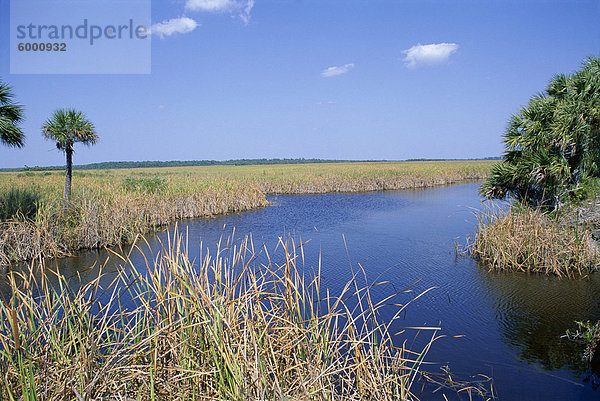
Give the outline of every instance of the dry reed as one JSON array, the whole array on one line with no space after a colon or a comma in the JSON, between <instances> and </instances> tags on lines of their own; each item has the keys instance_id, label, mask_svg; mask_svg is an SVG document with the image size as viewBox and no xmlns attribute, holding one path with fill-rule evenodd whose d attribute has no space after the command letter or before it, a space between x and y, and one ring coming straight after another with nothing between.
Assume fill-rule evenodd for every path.
<instances>
[{"instance_id":1,"label":"dry reed","mask_svg":"<svg viewBox=\"0 0 600 401\"><path fill-rule=\"evenodd\" d=\"M491 209L478 216L479 223L477 232L473 241L467 248L468 252L486 264L491 269L542 273L571 278L583 276L598 268L600 261L598 246L591 237L590 232L579 225L570 225L558 217L551 216L540 210L514 204L509 210Z\"/></svg>"},{"instance_id":2,"label":"dry reed","mask_svg":"<svg viewBox=\"0 0 600 401\"><path fill-rule=\"evenodd\" d=\"M74 197L68 214L63 214L61 189L63 185L63 172L0 173L0 191L7 191L13 188L37 189L42 199L35 221L22 221L0 222L0 266L41 256L46 257L63 256L80 249L97 248L131 242L135 236L183 218L196 218L249 210L267 206L265 195L392 190L429 187L485 178L492 164L488 161L442 162L339 163L335 164L252 166L223 166L149 169L74 171Z\"/></svg>"},{"instance_id":3,"label":"dry reed","mask_svg":"<svg viewBox=\"0 0 600 401\"><path fill-rule=\"evenodd\" d=\"M438 328L429 328L430 336L423 349L416 352L407 350L400 339L409 332L393 333L391 328L409 303L398 293L377 302L371 297L369 285L359 285L363 273L355 275L336 297L321 287L319 274L305 274L302 263L303 245L281 240L270 255L266 248L257 251L248 237L239 245L219 248L215 257L207 254L196 265L188 258L182 237L176 237L144 267L134 267L126 257L116 279L104 286L102 275L75 289L60 273L41 268L9 273L12 296L0 305L0 398L6 400L102 400L218 400L265 399L314 400L412 400L411 387ZM382 308L395 308L395 318L383 322L379 315Z\"/></svg>"}]
</instances>

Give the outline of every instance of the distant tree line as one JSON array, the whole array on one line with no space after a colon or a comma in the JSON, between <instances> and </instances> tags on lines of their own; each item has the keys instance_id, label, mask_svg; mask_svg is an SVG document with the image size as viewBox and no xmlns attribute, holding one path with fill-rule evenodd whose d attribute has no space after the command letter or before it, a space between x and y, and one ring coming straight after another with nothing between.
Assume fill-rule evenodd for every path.
<instances>
[{"instance_id":1,"label":"distant tree line","mask_svg":"<svg viewBox=\"0 0 600 401\"><path fill-rule=\"evenodd\" d=\"M277 158L271 159L261 158L263 159L235 159L223 161L211 160L169 161L132 161L104 162L81 165L74 165L73 170L125 169L144 168L179 167L210 166L229 166L262 165L297 164L336 163L382 162L396 161L398 160L343 160L323 159L287 158L281 159ZM55 171L65 169L61 166L26 166L22 168L0 168L0 171ZM407 159L408 162L419 161L449 161L472 160L500 160L500 157L486 157L484 158L458 159L437 159L423 158Z\"/></svg>"},{"instance_id":2,"label":"distant tree line","mask_svg":"<svg viewBox=\"0 0 600 401\"><path fill-rule=\"evenodd\" d=\"M500 160L503 158L499 156L493 156L491 157L475 158L459 159L437 158L415 158L407 159L404 161L411 162L432 161L466 161L487 160Z\"/></svg>"},{"instance_id":3,"label":"distant tree line","mask_svg":"<svg viewBox=\"0 0 600 401\"><path fill-rule=\"evenodd\" d=\"M239 159L222 161L212 160L169 161L129 161L107 162L93 163L82 165L74 165L73 170L121 169L146 168L177 167L214 166L232 166L255 165L295 164L324 163L337 163L356 162L351 160L303 159L279 159ZM36 166L34 167L28 166L21 168L12 168L0 169L0 171L45 171L64 170L63 166L48 166L44 167ZM366 160L370 162L373 160Z\"/></svg>"}]
</instances>

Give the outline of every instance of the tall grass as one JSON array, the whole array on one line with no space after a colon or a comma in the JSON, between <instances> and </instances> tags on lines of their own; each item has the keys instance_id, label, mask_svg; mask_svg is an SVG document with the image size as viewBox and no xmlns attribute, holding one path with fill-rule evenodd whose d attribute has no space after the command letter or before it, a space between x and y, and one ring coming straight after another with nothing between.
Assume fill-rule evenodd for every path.
<instances>
[{"instance_id":1,"label":"tall grass","mask_svg":"<svg viewBox=\"0 0 600 401\"><path fill-rule=\"evenodd\" d=\"M0 195L0 221L4 221L19 218L34 219L37 213L40 197L38 193L33 189L12 188Z\"/></svg>"},{"instance_id":2,"label":"tall grass","mask_svg":"<svg viewBox=\"0 0 600 401\"><path fill-rule=\"evenodd\" d=\"M396 333L391 330L410 301L396 299L401 293L377 302L370 295L372 285L360 284L361 274L355 275L335 297L322 287L319 272L305 275L302 263L303 245L281 240L274 251L256 249L248 237L239 245L218 248L215 257L208 253L195 265L187 256L185 243L180 236L176 236L160 253L146 260L147 266L133 266L127 258L123 258L124 267L115 280L104 286L102 275L80 287L74 287L60 273L44 269L9 273L12 296L0 305L0 398L4 400L33 399L64 400L117 399L146 400L238 400L244 399L381 400L413 400L411 388L438 329L430 328L431 341L415 352L405 348L399 335L408 336L407 332ZM395 317L385 322L378 316L382 308L396 308Z\"/></svg>"},{"instance_id":3,"label":"tall grass","mask_svg":"<svg viewBox=\"0 0 600 401\"><path fill-rule=\"evenodd\" d=\"M227 191L209 190L181 193L157 193L130 191L120 188L98 186L94 188L85 187L74 194L67 212L62 208L62 202L59 197L43 196L34 220L23 220L0 222L0 265L8 265L16 261L29 260L39 257L60 257L81 249L98 248L131 242L135 236L184 218L204 217L259 208L268 205L264 195L252 188L239 188Z\"/></svg>"},{"instance_id":4,"label":"tall grass","mask_svg":"<svg viewBox=\"0 0 600 401\"><path fill-rule=\"evenodd\" d=\"M600 264L600 255L598 247L588 231L578 224L572 225L568 224L557 216L553 216L540 210L514 204L508 211L497 209L491 209L479 216L478 230L473 241L468 247L468 251L492 269L542 273L571 278L584 276L597 269Z\"/></svg>"},{"instance_id":5,"label":"tall grass","mask_svg":"<svg viewBox=\"0 0 600 401\"><path fill-rule=\"evenodd\" d=\"M130 242L135 236L183 218L195 218L248 210L268 206L266 195L369 191L428 187L484 178L492 164L488 161L463 161L459 162L413 162L254 166L221 166L148 169L75 171L73 177L73 196L69 213L65 214L62 205L63 174L59 172L0 173L0 194L14 188L26 191L34 189L39 197L39 208L33 221L0 223L0 266L41 256L58 257L84 248L96 248Z\"/></svg>"},{"instance_id":6,"label":"tall grass","mask_svg":"<svg viewBox=\"0 0 600 401\"><path fill-rule=\"evenodd\" d=\"M167 185L166 179L156 176L151 178L139 177L127 176L122 180L122 184L124 188L128 191L138 191L150 193L154 194L155 193L164 191Z\"/></svg>"}]
</instances>

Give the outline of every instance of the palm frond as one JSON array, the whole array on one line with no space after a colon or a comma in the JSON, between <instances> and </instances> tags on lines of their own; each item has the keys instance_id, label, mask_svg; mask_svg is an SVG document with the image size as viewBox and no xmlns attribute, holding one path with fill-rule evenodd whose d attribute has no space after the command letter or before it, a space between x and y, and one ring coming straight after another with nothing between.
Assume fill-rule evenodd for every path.
<instances>
[{"instance_id":1,"label":"palm frond","mask_svg":"<svg viewBox=\"0 0 600 401\"><path fill-rule=\"evenodd\" d=\"M23 106L14 102L12 90L8 85L0 81L0 142L8 146L20 148L24 145L24 133L18 125L23 121L24 110Z\"/></svg>"},{"instance_id":2,"label":"palm frond","mask_svg":"<svg viewBox=\"0 0 600 401\"><path fill-rule=\"evenodd\" d=\"M42 126L43 135L50 140L56 141L57 148L63 150L72 149L73 145L78 142L88 145L95 144L98 140L94 124L86 118L84 114L80 111L67 108L56 110L53 114Z\"/></svg>"},{"instance_id":3,"label":"palm frond","mask_svg":"<svg viewBox=\"0 0 600 401\"><path fill-rule=\"evenodd\" d=\"M582 176L599 176L600 154L600 58L588 58L580 70L571 75L561 74L555 75L548 85L545 92L533 96L527 105L511 116L504 135L505 154L503 162L495 166L485 185L480 189L483 195L493 198L515 197L532 204L556 207L570 192L570 188L578 183Z\"/></svg>"}]
</instances>

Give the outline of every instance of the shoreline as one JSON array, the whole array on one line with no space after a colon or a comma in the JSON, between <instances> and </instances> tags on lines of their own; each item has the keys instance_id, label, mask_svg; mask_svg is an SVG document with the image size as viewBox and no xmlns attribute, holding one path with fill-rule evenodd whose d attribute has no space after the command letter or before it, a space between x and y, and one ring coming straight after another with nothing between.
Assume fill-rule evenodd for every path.
<instances>
[{"instance_id":1,"label":"shoreline","mask_svg":"<svg viewBox=\"0 0 600 401\"><path fill-rule=\"evenodd\" d=\"M16 221L0 222L0 266L7 268L14 264L40 258L52 258L67 257L79 251L129 244L136 237L184 219L206 218L254 210L269 206L266 196L338 193L352 193L433 188L446 185L452 185L485 179L492 162L410 162L410 167L403 162L374 166L368 163L356 164L345 169L343 164L313 166L309 165L261 166L228 169L219 168L209 171L213 175L194 176L200 169L175 168L162 171L152 179L123 177L123 173L108 170L93 174L84 172L75 175L75 183L92 177L93 181L74 195L70 212L64 216L56 194L39 209L35 221ZM118 178L143 183L154 180L166 188L153 192L126 189L116 184ZM33 181L23 187L30 188L40 185L39 181L49 177L60 183L60 174L44 172L39 174L11 175ZM137 174L143 178L153 172ZM97 185L100 180L106 181L106 185Z\"/></svg>"}]
</instances>

